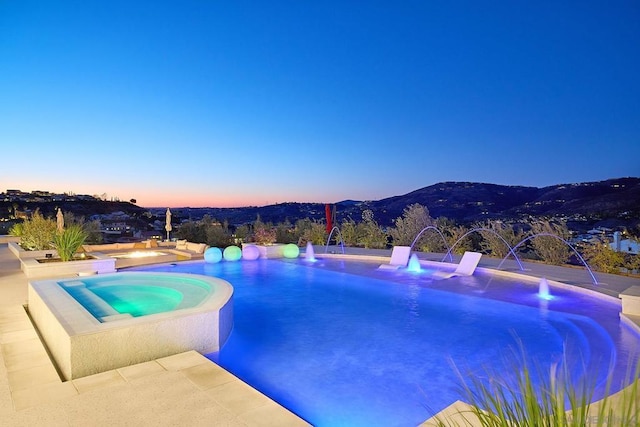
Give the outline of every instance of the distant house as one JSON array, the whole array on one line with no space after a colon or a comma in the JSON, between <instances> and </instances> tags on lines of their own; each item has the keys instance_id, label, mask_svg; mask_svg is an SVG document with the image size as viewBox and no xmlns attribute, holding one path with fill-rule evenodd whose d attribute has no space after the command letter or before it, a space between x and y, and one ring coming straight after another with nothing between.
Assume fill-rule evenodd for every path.
<instances>
[{"instance_id":1,"label":"distant house","mask_svg":"<svg viewBox=\"0 0 640 427\"><path fill-rule=\"evenodd\" d=\"M592 235L603 234L611 233L612 229L605 227L598 227L587 231L587 233Z\"/></svg>"},{"instance_id":2,"label":"distant house","mask_svg":"<svg viewBox=\"0 0 640 427\"><path fill-rule=\"evenodd\" d=\"M628 253L638 255L640 252L640 242L630 239L622 239L620 231L613 234L613 242L609 244L611 249L615 251L620 252Z\"/></svg>"}]
</instances>

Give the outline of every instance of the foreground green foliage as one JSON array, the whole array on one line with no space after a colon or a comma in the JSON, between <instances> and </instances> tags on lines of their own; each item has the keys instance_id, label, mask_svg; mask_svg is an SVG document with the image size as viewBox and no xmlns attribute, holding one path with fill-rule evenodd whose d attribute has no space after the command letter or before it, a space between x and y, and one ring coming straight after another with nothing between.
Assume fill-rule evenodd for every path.
<instances>
[{"instance_id":1,"label":"foreground green foliage","mask_svg":"<svg viewBox=\"0 0 640 427\"><path fill-rule=\"evenodd\" d=\"M584 257L591 267L596 270L607 273L617 273L621 267L625 265L625 254L612 250L608 244L604 243L605 244L595 244L587 246L584 251ZM639 259L636 255L634 259Z\"/></svg>"},{"instance_id":2,"label":"foreground green foliage","mask_svg":"<svg viewBox=\"0 0 640 427\"><path fill-rule=\"evenodd\" d=\"M472 408L466 411L460 411L449 419L436 419L435 425L443 427L468 426L480 425L484 427L553 427L557 426L576 427L592 426L603 427L635 427L640 425L640 396L639 391L640 363L636 365L636 370L629 378L633 380L630 386L613 396L609 396L610 382L606 388L606 398L592 404L596 387L595 381L588 378L576 382L571 380L569 370L564 362L558 372L555 364L548 373L537 367L532 368L522 349L523 367L507 364L503 371L518 372L514 382L505 382L499 374L492 370L485 371L486 377L477 375L464 375L458 371L463 393Z\"/></svg>"},{"instance_id":3,"label":"foreground green foliage","mask_svg":"<svg viewBox=\"0 0 640 427\"><path fill-rule=\"evenodd\" d=\"M310 242L315 245L325 245L327 236L325 224L317 221L312 221L308 219L304 220L300 220L296 222L296 227L297 233L300 237L298 243L301 245Z\"/></svg>"},{"instance_id":4,"label":"foreground green foliage","mask_svg":"<svg viewBox=\"0 0 640 427\"><path fill-rule=\"evenodd\" d=\"M56 220L49 218L44 218L39 211L35 211L30 218L25 219L23 223L17 223L10 229L10 235L20 237L20 244L23 249L32 251L41 250L57 249L60 254L60 247L64 248L68 247L73 248L72 255L84 243L99 243L103 240L100 231L100 225L98 221L85 222L84 217L75 217L72 213L68 212L64 214L65 224L64 237L60 236L57 230L57 224ZM83 234L82 242L73 249L74 241L78 241Z\"/></svg>"},{"instance_id":5,"label":"foreground green foliage","mask_svg":"<svg viewBox=\"0 0 640 427\"><path fill-rule=\"evenodd\" d=\"M362 215L361 232L359 235L359 244L363 247L369 249L383 249L387 247L388 243L387 235L378 224L375 220L373 212L370 210L365 210Z\"/></svg>"},{"instance_id":6,"label":"foreground green foliage","mask_svg":"<svg viewBox=\"0 0 640 427\"><path fill-rule=\"evenodd\" d=\"M285 243L283 244L293 243L297 243L299 238L295 228L288 219L283 222L275 226L276 233L276 237L275 241L279 243Z\"/></svg>"},{"instance_id":7,"label":"foreground green foliage","mask_svg":"<svg viewBox=\"0 0 640 427\"><path fill-rule=\"evenodd\" d=\"M200 221L188 221L178 227L175 233L175 238L187 240L191 242L204 243L216 247L225 247L231 244L231 235L227 223L221 223L212 219L209 215L205 215Z\"/></svg>"},{"instance_id":8,"label":"foreground green foliage","mask_svg":"<svg viewBox=\"0 0 640 427\"><path fill-rule=\"evenodd\" d=\"M447 245L451 248L455 244L456 246L452 248L452 252L458 254L464 254L465 251L473 251L474 247L472 239L472 236L466 235L469 230L466 227L453 224L444 229L443 233L447 241ZM438 226L439 230L441 228Z\"/></svg>"},{"instance_id":9,"label":"foreground green foliage","mask_svg":"<svg viewBox=\"0 0 640 427\"><path fill-rule=\"evenodd\" d=\"M57 249L58 255L62 261L68 261L72 260L74 255L80 247L86 242L87 234L81 225L77 224L72 224L64 229L62 232L57 232L54 236L53 242L56 249Z\"/></svg>"},{"instance_id":10,"label":"foreground green foliage","mask_svg":"<svg viewBox=\"0 0 640 427\"><path fill-rule=\"evenodd\" d=\"M95 220L93 221L86 221L84 216L75 216L72 212L64 212L64 221L65 227L70 226L75 224L80 225L86 234L85 244L98 244L102 243L102 234L100 230L101 226L100 221Z\"/></svg>"},{"instance_id":11,"label":"foreground green foliage","mask_svg":"<svg viewBox=\"0 0 640 427\"><path fill-rule=\"evenodd\" d=\"M275 243L277 234L276 229L272 224L262 222L259 215L253 225L253 233L252 240L256 243L262 245L267 245Z\"/></svg>"},{"instance_id":12,"label":"foreground green foliage","mask_svg":"<svg viewBox=\"0 0 640 427\"><path fill-rule=\"evenodd\" d=\"M21 224L14 225L10 232L12 235L20 237L20 244L23 249L35 251L52 249L54 236L56 232L57 226L56 221L48 218L44 218L40 212L36 210L31 217L27 219Z\"/></svg>"},{"instance_id":13,"label":"foreground green foliage","mask_svg":"<svg viewBox=\"0 0 640 427\"><path fill-rule=\"evenodd\" d=\"M509 254L509 248L507 244L512 247L516 245L526 237L525 233L521 229L517 229L501 221L485 221L487 222L475 224L474 228L479 228L482 239L480 245L484 252L498 258L503 258Z\"/></svg>"},{"instance_id":14,"label":"foreground green foliage","mask_svg":"<svg viewBox=\"0 0 640 427\"><path fill-rule=\"evenodd\" d=\"M390 234L395 245L409 246L417 236L424 228L434 224L426 207L416 203L406 207L403 212L402 217L395 218L394 227L390 229ZM425 235L416 243L415 250L422 250L426 243L427 236Z\"/></svg>"},{"instance_id":15,"label":"foreground green foliage","mask_svg":"<svg viewBox=\"0 0 640 427\"><path fill-rule=\"evenodd\" d=\"M570 249L564 241L570 239L570 232L565 222L555 223L548 221L536 221L531 224L531 235L544 234L548 234L556 237L542 235L532 239L532 243L535 253L546 263L556 265L563 265L568 261L570 254Z\"/></svg>"}]
</instances>

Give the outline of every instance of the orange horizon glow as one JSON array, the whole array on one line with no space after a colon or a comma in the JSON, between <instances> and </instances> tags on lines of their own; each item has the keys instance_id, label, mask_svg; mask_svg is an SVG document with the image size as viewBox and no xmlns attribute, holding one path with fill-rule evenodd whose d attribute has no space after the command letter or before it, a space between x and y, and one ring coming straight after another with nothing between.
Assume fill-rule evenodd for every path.
<instances>
[{"instance_id":1,"label":"orange horizon glow","mask_svg":"<svg viewBox=\"0 0 640 427\"><path fill-rule=\"evenodd\" d=\"M328 203L335 203L339 200L330 201L321 200L293 200L290 198L270 198L270 200L256 203L256 197L221 198L195 197L173 197L169 200L168 198L161 196L154 197L136 198L136 206L151 208L214 208L234 208L257 207L286 203L317 203L321 204Z\"/></svg>"},{"instance_id":2,"label":"orange horizon glow","mask_svg":"<svg viewBox=\"0 0 640 427\"><path fill-rule=\"evenodd\" d=\"M191 187L179 188L154 188L152 192L145 188L140 187L120 188L110 188L107 192L104 188L97 189L89 185L79 186L73 190L58 188L47 188L47 186L27 181L21 185L13 183L5 189L0 189L0 192L4 192L8 189L17 190L27 193L38 191L44 191L54 194L88 195L100 198L106 196L106 201L117 200L124 202L135 200L135 205L146 208L183 208L187 207L196 208L234 208L259 207L284 203L334 203L347 198L339 195L319 194L315 196L311 194L270 194L253 191L245 192L245 188L234 190L229 188L216 190L216 194L206 194Z\"/></svg>"}]
</instances>

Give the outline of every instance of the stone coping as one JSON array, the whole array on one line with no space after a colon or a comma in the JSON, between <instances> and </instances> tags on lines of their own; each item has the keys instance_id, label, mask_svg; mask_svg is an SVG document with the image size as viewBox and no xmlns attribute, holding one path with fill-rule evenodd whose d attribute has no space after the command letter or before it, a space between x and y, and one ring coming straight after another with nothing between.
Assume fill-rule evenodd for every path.
<instances>
[{"instance_id":1,"label":"stone coping","mask_svg":"<svg viewBox=\"0 0 640 427\"><path fill-rule=\"evenodd\" d=\"M2 306L0 310L0 374L4 374L6 381L0 381L0 414L3 425L124 425L133 422L154 425L211 425L212 419L231 427L248 427L310 426L305 421L195 351L189 351L64 382L58 374L22 306ZM3 403L5 383L8 394L10 407L6 407Z\"/></svg>"},{"instance_id":2,"label":"stone coping","mask_svg":"<svg viewBox=\"0 0 640 427\"><path fill-rule=\"evenodd\" d=\"M640 286L633 286L618 294L622 301L622 313L626 315L633 316L640 316Z\"/></svg>"}]
</instances>

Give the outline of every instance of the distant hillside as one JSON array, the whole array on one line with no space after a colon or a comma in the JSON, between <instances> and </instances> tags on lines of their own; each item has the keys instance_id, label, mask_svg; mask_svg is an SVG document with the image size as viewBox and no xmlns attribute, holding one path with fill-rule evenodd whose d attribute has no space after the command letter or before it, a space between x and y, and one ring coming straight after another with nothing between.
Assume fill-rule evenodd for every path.
<instances>
[{"instance_id":1,"label":"distant hillside","mask_svg":"<svg viewBox=\"0 0 640 427\"><path fill-rule=\"evenodd\" d=\"M542 188L459 182L446 182L423 188L404 195L371 202L372 209L387 220L400 216L405 207L413 203L419 203L426 206L433 217L443 216L461 222L471 222L488 218L514 219L528 215L541 216L574 215L599 216L604 218L615 217L622 215L640 217L640 178L621 178L597 182L562 184Z\"/></svg>"},{"instance_id":2,"label":"distant hillside","mask_svg":"<svg viewBox=\"0 0 640 427\"><path fill-rule=\"evenodd\" d=\"M420 189L404 195L389 198L370 203L372 210L377 213L387 221L392 220L400 216L408 205L418 203L427 207L432 217L446 217L461 222L473 221L490 216L502 216L505 212L519 207L528 202L536 199L540 193L539 189L532 187L504 186L491 184L460 182L445 182Z\"/></svg>"},{"instance_id":3,"label":"distant hillside","mask_svg":"<svg viewBox=\"0 0 640 427\"><path fill-rule=\"evenodd\" d=\"M254 222L259 214L262 221L266 222L279 223L288 220L294 223L299 219L309 218L319 220L325 218L325 208L324 204L316 203L295 203L292 202L258 207L222 208L171 208L171 211L176 220L200 220L205 214L220 221L227 221L232 225L240 225ZM152 209L153 214L159 216L163 215L164 210L160 209Z\"/></svg>"},{"instance_id":4,"label":"distant hillside","mask_svg":"<svg viewBox=\"0 0 640 427\"><path fill-rule=\"evenodd\" d=\"M432 217L446 217L465 224L488 219L518 219L530 216L584 216L592 220L620 219L631 221L640 219L640 178L621 178L597 182L562 184L542 188L463 182L444 182L419 189L406 194L375 201L360 202L351 200L336 203L338 221L349 217L360 221L363 210L373 210L375 219L382 225L392 225L395 218L400 217L407 206L417 203L427 206ZM319 203L282 203L261 207L231 208L195 208L171 209L181 218L200 219L205 213L219 220L227 220L231 225L253 222L258 214L263 221L278 223L288 219L292 223L301 218L324 219L324 205Z\"/></svg>"},{"instance_id":5,"label":"distant hillside","mask_svg":"<svg viewBox=\"0 0 640 427\"><path fill-rule=\"evenodd\" d=\"M84 216L87 220L91 215L98 214L107 214L120 211L135 217L144 213L146 209L128 202L105 201L97 199L93 200L57 201L38 202L22 201L16 203L0 201L0 208L1 212L7 212L12 210L14 205L21 211L34 211L38 208L44 217L55 217L58 208L61 208L63 212L71 212L76 216Z\"/></svg>"}]
</instances>

